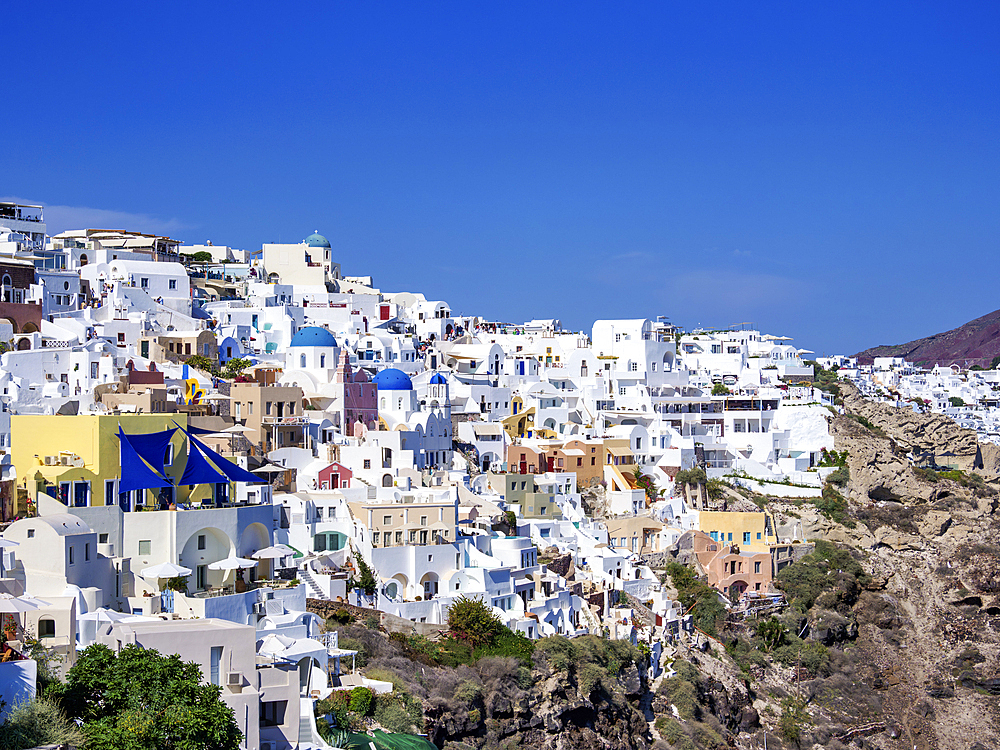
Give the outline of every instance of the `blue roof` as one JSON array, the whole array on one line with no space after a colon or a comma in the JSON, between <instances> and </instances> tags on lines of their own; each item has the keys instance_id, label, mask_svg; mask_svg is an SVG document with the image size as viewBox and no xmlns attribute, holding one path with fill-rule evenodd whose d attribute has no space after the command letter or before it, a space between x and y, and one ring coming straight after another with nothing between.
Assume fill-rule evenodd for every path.
<instances>
[{"instance_id":1,"label":"blue roof","mask_svg":"<svg viewBox=\"0 0 1000 750\"><path fill-rule=\"evenodd\" d=\"M302 328L294 335L289 345L294 346L329 347L336 347L337 343L332 333L324 328L313 326Z\"/></svg>"},{"instance_id":2,"label":"blue roof","mask_svg":"<svg viewBox=\"0 0 1000 750\"><path fill-rule=\"evenodd\" d=\"M316 247L331 248L331 245L328 239L316 232L305 239L305 243L310 247Z\"/></svg>"},{"instance_id":3,"label":"blue roof","mask_svg":"<svg viewBox=\"0 0 1000 750\"><path fill-rule=\"evenodd\" d=\"M447 381L445 377L439 373L435 373L430 379L429 383L437 385L442 384L447 384Z\"/></svg>"},{"instance_id":4,"label":"blue roof","mask_svg":"<svg viewBox=\"0 0 1000 750\"><path fill-rule=\"evenodd\" d=\"M400 370L395 368L388 368L377 373L371 380L377 385L379 391L396 390L413 390L413 386L410 377Z\"/></svg>"}]
</instances>

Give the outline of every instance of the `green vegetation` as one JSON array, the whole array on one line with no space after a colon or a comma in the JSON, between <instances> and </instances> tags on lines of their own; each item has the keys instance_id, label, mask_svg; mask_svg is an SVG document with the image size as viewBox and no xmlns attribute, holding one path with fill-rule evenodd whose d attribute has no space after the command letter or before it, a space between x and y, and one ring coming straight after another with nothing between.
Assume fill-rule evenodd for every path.
<instances>
[{"instance_id":1,"label":"green vegetation","mask_svg":"<svg viewBox=\"0 0 1000 750\"><path fill-rule=\"evenodd\" d=\"M81 745L84 739L83 733L71 722L56 702L43 696L14 706L0 727L0 750L25 750L44 745Z\"/></svg>"},{"instance_id":2,"label":"green vegetation","mask_svg":"<svg viewBox=\"0 0 1000 750\"><path fill-rule=\"evenodd\" d=\"M709 497L713 500L718 500L723 498L729 485L724 481L720 479L709 479L706 483L706 491Z\"/></svg>"},{"instance_id":3,"label":"green vegetation","mask_svg":"<svg viewBox=\"0 0 1000 750\"><path fill-rule=\"evenodd\" d=\"M224 376L229 379L237 379L243 371L252 365L251 360L244 358L234 358L227 361L223 369Z\"/></svg>"},{"instance_id":4,"label":"green vegetation","mask_svg":"<svg viewBox=\"0 0 1000 750\"><path fill-rule=\"evenodd\" d=\"M499 639L505 628L497 615L482 600L463 596L454 601L448 611L448 630L451 637L473 648L486 645L491 645Z\"/></svg>"},{"instance_id":5,"label":"green vegetation","mask_svg":"<svg viewBox=\"0 0 1000 750\"><path fill-rule=\"evenodd\" d=\"M539 641L536 651L545 657L554 670L577 676L578 686L584 694L588 695L598 688L609 694L614 691L614 683L622 669L628 666L642 664L644 657L640 650L626 640L611 640L592 635L587 635L572 639L559 636L550 636Z\"/></svg>"},{"instance_id":6,"label":"green vegetation","mask_svg":"<svg viewBox=\"0 0 1000 750\"><path fill-rule=\"evenodd\" d=\"M931 483L936 483L942 479L957 482L960 486L970 489L978 496L992 495L997 491L987 483L980 475L973 473L967 473L961 470L954 470L936 471L932 469L913 466L912 470L914 475L919 479Z\"/></svg>"},{"instance_id":7,"label":"green vegetation","mask_svg":"<svg viewBox=\"0 0 1000 750\"><path fill-rule=\"evenodd\" d=\"M665 569L678 593L680 603L692 614L695 626L709 635L716 635L720 622L724 619L726 610L719 598L719 592L703 581L699 580L692 569L672 560Z\"/></svg>"},{"instance_id":8,"label":"green vegetation","mask_svg":"<svg viewBox=\"0 0 1000 750\"><path fill-rule=\"evenodd\" d=\"M719 383L715 383L710 394L714 396L727 395L731 395L732 391L722 383L720 381Z\"/></svg>"},{"instance_id":9,"label":"green vegetation","mask_svg":"<svg viewBox=\"0 0 1000 750\"><path fill-rule=\"evenodd\" d=\"M803 726L811 720L805 710L805 702L801 699L788 696L782 702L782 714L779 721L779 732L784 740L798 744L800 740Z\"/></svg>"},{"instance_id":10,"label":"green vegetation","mask_svg":"<svg viewBox=\"0 0 1000 750\"><path fill-rule=\"evenodd\" d=\"M852 557L849 551L824 540L816 540L814 551L779 572L775 583L785 594L792 608L803 613L807 612L822 594L824 598L823 604L829 609L836 609L838 605L848 607L856 602L862 587L871 581L859 562Z\"/></svg>"},{"instance_id":11,"label":"green vegetation","mask_svg":"<svg viewBox=\"0 0 1000 750\"><path fill-rule=\"evenodd\" d=\"M821 454L822 458L818 466L823 467L846 467L849 454L847 450L839 452L835 450L827 451L824 447Z\"/></svg>"},{"instance_id":12,"label":"green vegetation","mask_svg":"<svg viewBox=\"0 0 1000 750\"><path fill-rule=\"evenodd\" d=\"M513 511L509 510L505 512L505 520L509 529L516 532L517 524L517 516Z\"/></svg>"},{"instance_id":13,"label":"green vegetation","mask_svg":"<svg viewBox=\"0 0 1000 750\"><path fill-rule=\"evenodd\" d=\"M836 490L832 484L828 481L823 488L821 497L811 500L818 511L826 518L849 528L854 528L856 523L849 515L849 505L846 499Z\"/></svg>"},{"instance_id":14,"label":"green vegetation","mask_svg":"<svg viewBox=\"0 0 1000 750\"><path fill-rule=\"evenodd\" d=\"M50 693L60 704L70 719L80 721L88 750L154 750L162 748L203 748L207 750L237 750L243 740L231 709L220 700L221 687L204 684L199 666L194 663L183 663L178 655L164 656L153 650L127 644L117 655L104 645L94 644L84 650L68 674L67 683L52 686Z\"/></svg>"},{"instance_id":15,"label":"green vegetation","mask_svg":"<svg viewBox=\"0 0 1000 750\"><path fill-rule=\"evenodd\" d=\"M675 484L680 485L687 484L694 485L705 484L707 481L707 476L705 470L700 467L693 467L695 468L678 471L675 477Z\"/></svg>"},{"instance_id":16,"label":"green vegetation","mask_svg":"<svg viewBox=\"0 0 1000 750\"><path fill-rule=\"evenodd\" d=\"M846 465L842 465L829 474L826 479L827 483L840 487L846 487L850 479L850 470Z\"/></svg>"},{"instance_id":17,"label":"green vegetation","mask_svg":"<svg viewBox=\"0 0 1000 750\"><path fill-rule=\"evenodd\" d=\"M832 369L830 370L825 369L814 360L807 360L803 363L807 366L812 366L814 370L812 385L817 388L825 392L832 394L835 398L835 402L840 403L841 392L837 383L838 377L836 371Z\"/></svg>"},{"instance_id":18,"label":"green vegetation","mask_svg":"<svg viewBox=\"0 0 1000 750\"><path fill-rule=\"evenodd\" d=\"M651 476L644 474L640 466L637 465L633 470L632 477L632 481L638 489L643 489L646 495L649 500L655 500L663 494L663 491L657 489L655 482Z\"/></svg>"},{"instance_id":19,"label":"green vegetation","mask_svg":"<svg viewBox=\"0 0 1000 750\"><path fill-rule=\"evenodd\" d=\"M358 571L357 579L352 576L348 583L348 589L360 588L366 595L373 595L377 589L377 581L371 568L359 554L354 557Z\"/></svg>"},{"instance_id":20,"label":"green vegetation","mask_svg":"<svg viewBox=\"0 0 1000 750\"><path fill-rule=\"evenodd\" d=\"M949 404L953 407L959 408L965 406L965 403L963 399L959 397L952 396L948 398Z\"/></svg>"},{"instance_id":21,"label":"green vegetation","mask_svg":"<svg viewBox=\"0 0 1000 750\"><path fill-rule=\"evenodd\" d=\"M193 355L184 360L184 364L216 377L219 374L217 362L214 361L202 355Z\"/></svg>"},{"instance_id":22,"label":"green vegetation","mask_svg":"<svg viewBox=\"0 0 1000 750\"><path fill-rule=\"evenodd\" d=\"M878 436L884 438L888 437L886 433L863 416L851 413L847 413L846 416L859 424L869 431Z\"/></svg>"}]
</instances>

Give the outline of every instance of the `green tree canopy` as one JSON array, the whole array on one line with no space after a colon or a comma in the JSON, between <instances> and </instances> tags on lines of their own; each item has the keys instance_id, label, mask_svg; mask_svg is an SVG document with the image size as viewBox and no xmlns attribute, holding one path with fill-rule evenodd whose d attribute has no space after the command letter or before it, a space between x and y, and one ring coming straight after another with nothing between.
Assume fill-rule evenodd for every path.
<instances>
[{"instance_id":1,"label":"green tree canopy","mask_svg":"<svg viewBox=\"0 0 1000 750\"><path fill-rule=\"evenodd\" d=\"M93 644L83 651L67 677L67 682L56 693L69 718L82 721L87 750L238 750L242 737L231 709L220 700L221 687L202 684L201 670L196 663L183 663L178 655L164 656L156 651L129 645L116 654L103 644Z\"/></svg>"},{"instance_id":2,"label":"green tree canopy","mask_svg":"<svg viewBox=\"0 0 1000 750\"><path fill-rule=\"evenodd\" d=\"M462 596L454 601L448 611L448 628L452 637L473 647L489 645L497 641L504 632L505 627L492 609L481 600Z\"/></svg>"}]
</instances>

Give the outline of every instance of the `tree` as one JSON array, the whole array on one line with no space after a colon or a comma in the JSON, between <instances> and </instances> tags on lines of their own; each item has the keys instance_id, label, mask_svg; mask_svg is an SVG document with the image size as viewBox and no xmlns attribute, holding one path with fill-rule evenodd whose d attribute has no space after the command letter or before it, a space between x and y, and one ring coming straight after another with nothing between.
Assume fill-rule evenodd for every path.
<instances>
[{"instance_id":1,"label":"tree","mask_svg":"<svg viewBox=\"0 0 1000 750\"><path fill-rule=\"evenodd\" d=\"M731 395L731 390L724 385L724 384L720 382L714 385L710 394L714 396L725 395Z\"/></svg>"},{"instance_id":2,"label":"tree","mask_svg":"<svg viewBox=\"0 0 1000 750\"><path fill-rule=\"evenodd\" d=\"M214 375L218 373L217 363L205 356L201 355L193 355L184 360L184 364L207 373Z\"/></svg>"},{"instance_id":3,"label":"tree","mask_svg":"<svg viewBox=\"0 0 1000 750\"><path fill-rule=\"evenodd\" d=\"M956 408L963 407L965 404L963 398L953 396L948 398L948 400L951 406Z\"/></svg>"},{"instance_id":4,"label":"tree","mask_svg":"<svg viewBox=\"0 0 1000 750\"><path fill-rule=\"evenodd\" d=\"M468 644L474 648L494 643L503 633L505 627L494 611L481 600L462 596L454 601L448 611L448 626L450 634L453 638Z\"/></svg>"},{"instance_id":5,"label":"tree","mask_svg":"<svg viewBox=\"0 0 1000 750\"><path fill-rule=\"evenodd\" d=\"M755 631L755 635L762 642L763 650L769 652L782 645L785 640L787 630L781 622L772 616L766 620L764 620L757 624Z\"/></svg>"},{"instance_id":6,"label":"tree","mask_svg":"<svg viewBox=\"0 0 1000 750\"><path fill-rule=\"evenodd\" d=\"M65 714L56 702L46 698L40 697L18 704L11 711L0 727L0 750L22 750L43 745L79 745L84 739L82 732L68 720Z\"/></svg>"},{"instance_id":7,"label":"tree","mask_svg":"<svg viewBox=\"0 0 1000 750\"><path fill-rule=\"evenodd\" d=\"M243 738L231 709L220 700L221 687L202 684L201 670L195 662L183 663L178 655L164 656L154 650L127 644L117 655L102 644L93 644L83 651L68 675L66 684L53 691L71 720L81 720L88 750L143 750L172 749L237 750Z\"/></svg>"},{"instance_id":8,"label":"tree","mask_svg":"<svg viewBox=\"0 0 1000 750\"><path fill-rule=\"evenodd\" d=\"M632 479L632 483L639 489L643 489L650 500L655 500L661 493L657 488L655 482L651 476L644 474L640 466L637 464L633 470Z\"/></svg>"},{"instance_id":9,"label":"tree","mask_svg":"<svg viewBox=\"0 0 1000 750\"><path fill-rule=\"evenodd\" d=\"M234 358L229 360L228 360L224 367L226 377L230 379L234 379L242 373L242 371L251 366L251 360L244 358Z\"/></svg>"},{"instance_id":10,"label":"tree","mask_svg":"<svg viewBox=\"0 0 1000 750\"><path fill-rule=\"evenodd\" d=\"M377 581L372 570L360 556L356 556L356 560L358 568L358 577L352 581L351 588L361 588L365 594L371 596L376 592L377 586Z\"/></svg>"}]
</instances>

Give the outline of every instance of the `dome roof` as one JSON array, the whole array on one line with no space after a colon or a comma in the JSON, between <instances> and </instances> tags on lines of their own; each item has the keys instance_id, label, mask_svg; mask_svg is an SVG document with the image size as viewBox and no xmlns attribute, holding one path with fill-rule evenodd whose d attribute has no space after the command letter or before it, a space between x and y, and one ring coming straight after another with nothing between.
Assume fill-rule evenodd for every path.
<instances>
[{"instance_id":1,"label":"dome roof","mask_svg":"<svg viewBox=\"0 0 1000 750\"><path fill-rule=\"evenodd\" d=\"M308 326L300 329L293 337L289 345L292 346L337 347L337 343L332 333L324 328L313 326Z\"/></svg>"},{"instance_id":2,"label":"dome roof","mask_svg":"<svg viewBox=\"0 0 1000 750\"><path fill-rule=\"evenodd\" d=\"M413 386L410 377L400 370L393 368L388 368L377 373L371 380L377 385L379 391L396 390L413 390Z\"/></svg>"},{"instance_id":3,"label":"dome roof","mask_svg":"<svg viewBox=\"0 0 1000 750\"><path fill-rule=\"evenodd\" d=\"M331 245L328 239L316 232L315 232L304 240L309 247L314 247L331 248Z\"/></svg>"},{"instance_id":4,"label":"dome roof","mask_svg":"<svg viewBox=\"0 0 1000 750\"><path fill-rule=\"evenodd\" d=\"M436 385L445 384L446 386L447 382L445 377L439 373L435 373L429 380L429 384Z\"/></svg>"}]
</instances>

